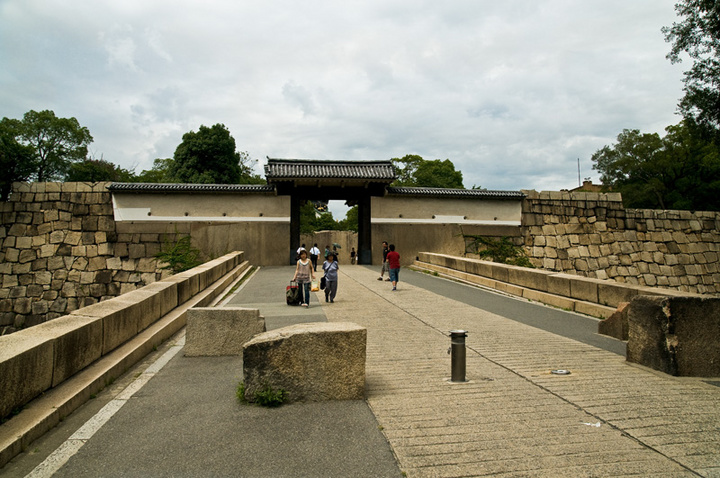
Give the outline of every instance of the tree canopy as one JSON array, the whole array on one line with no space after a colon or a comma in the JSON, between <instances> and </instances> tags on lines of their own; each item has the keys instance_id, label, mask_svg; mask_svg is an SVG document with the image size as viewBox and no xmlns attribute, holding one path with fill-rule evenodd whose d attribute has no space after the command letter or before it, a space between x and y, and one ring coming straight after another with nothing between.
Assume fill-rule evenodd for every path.
<instances>
[{"instance_id":1,"label":"tree canopy","mask_svg":"<svg viewBox=\"0 0 720 478\"><path fill-rule=\"evenodd\" d=\"M666 41L672 44L672 48L667 57L674 63L682 61L681 54L685 53L693 60L693 66L685 72L684 85L685 95L678 105L680 111L687 120L693 121L720 136L720 0L682 0L675 4L675 10L683 20L663 29Z\"/></svg>"},{"instance_id":2,"label":"tree canopy","mask_svg":"<svg viewBox=\"0 0 720 478\"><path fill-rule=\"evenodd\" d=\"M0 199L7 200L11 191L12 183L18 181L27 181L33 173L35 169L34 152L31 147L19 143L16 139L14 132L7 121L6 117L0 123L0 170L4 171L0 178Z\"/></svg>"},{"instance_id":3,"label":"tree canopy","mask_svg":"<svg viewBox=\"0 0 720 478\"><path fill-rule=\"evenodd\" d=\"M134 178L134 181L148 183L167 183L172 182L170 174L170 169L173 159L171 158L156 158L153 163L153 167L149 170L144 170Z\"/></svg>"},{"instance_id":4,"label":"tree canopy","mask_svg":"<svg viewBox=\"0 0 720 478\"><path fill-rule=\"evenodd\" d=\"M121 167L103 159L86 159L82 161L73 163L69 167L65 177L65 181L87 181L91 182L104 181L133 182L135 178L134 172L121 168Z\"/></svg>"},{"instance_id":5,"label":"tree canopy","mask_svg":"<svg viewBox=\"0 0 720 478\"><path fill-rule=\"evenodd\" d=\"M720 210L720 152L715 142L706 140L698 129L691 123L685 122L666 128L667 134L662 138L656 133L642 133L638 130L625 129L618 135L616 144L603 147L592 156L593 168L600 172L603 184L621 193L626 207L665 209Z\"/></svg>"},{"instance_id":6,"label":"tree canopy","mask_svg":"<svg viewBox=\"0 0 720 478\"><path fill-rule=\"evenodd\" d=\"M76 118L58 118L53 111L47 110L39 112L32 110L25 113L22 120L3 118L3 129L19 143L32 148L31 164L23 164L23 169L28 168L33 169L30 177L40 182L45 181L62 179L73 162L84 160L87 155L87 147L93 140L88 129L81 126Z\"/></svg>"},{"instance_id":7,"label":"tree canopy","mask_svg":"<svg viewBox=\"0 0 720 478\"><path fill-rule=\"evenodd\" d=\"M420 155L407 155L402 158L392 158L391 160L396 169L398 178L391 186L451 188L464 189L462 172L456 170L454 165L449 159L443 160L424 160Z\"/></svg>"},{"instance_id":8,"label":"tree canopy","mask_svg":"<svg viewBox=\"0 0 720 478\"><path fill-rule=\"evenodd\" d=\"M176 149L173 160L169 165L169 175L172 180L183 183L224 184L257 182L263 182L261 178L252 174L251 161L247 153L237 153L235 140L223 124L216 124L211 127L201 125L197 132L191 131L183 135L181 144Z\"/></svg>"}]
</instances>

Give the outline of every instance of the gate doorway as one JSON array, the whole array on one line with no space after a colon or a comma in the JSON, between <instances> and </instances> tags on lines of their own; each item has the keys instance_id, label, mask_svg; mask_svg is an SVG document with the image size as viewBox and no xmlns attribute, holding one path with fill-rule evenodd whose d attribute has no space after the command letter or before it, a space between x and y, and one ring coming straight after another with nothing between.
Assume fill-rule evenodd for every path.
<instances>
[{"instance_id":1,"label":"gate doorway","mask_svg":"<svg viewBox=\"0 0 720 478\"><path fill-rule=\"evenodd\" d=\"M385 188L396 179L395 171L391 161L334 161L275 159L268 158L268 163L265 167L265 173L268 184L275 186L278 195L290 195L290 235L289 264L295 264L295 252L300 246L300 209L306 200L345 200L349 206L358 205L358 264L372 264L371 209L371 197L376 196L381 197L385 195Z\"/></svg>"}]
</instances>

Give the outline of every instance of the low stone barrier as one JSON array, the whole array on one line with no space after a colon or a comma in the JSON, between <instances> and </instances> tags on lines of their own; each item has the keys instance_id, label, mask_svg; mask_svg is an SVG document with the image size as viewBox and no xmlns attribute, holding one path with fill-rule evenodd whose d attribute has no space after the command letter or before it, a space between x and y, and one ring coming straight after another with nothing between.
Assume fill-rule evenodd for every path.
<instances>
[{"instance_id":1,"label":"low stone barrier","mask_svg":"<svg viewBox=\"0 0 720 478\"><path fill-rule=\"evenodd\" d=\"M543 270L509 265L476 259L425 252L421 252L413 267L437 272L445 275L521 297L600 318L606 318L615 312L620 304L631 301L633 297L640 295L684 297L701 297L700 295L668 289L654 288Z\"/></svg>"},{"instance_id":2,"label":"low stone barrier","mask_svg":"<svg viewBox=\"0 0 720 478\"><path fill-rule=\"evenodd\" d=\"M287 402L306 401L349 400L364 399L367 329L352 323L322 323L299 324L267 332L256 336L245 344L243 352L243 368L245 388L245 398L249 401L254 401L255 393L269 387L277 391L283 390L287 393Z\"/></svg>"},{"instance_id":3,"label":"low stone barrier","mask_svg":"<svg viewBox=\"0 0 720 478\"><path fill-rule=\"evenodd\" d=\"M720 377L720 298L670 297L657 297L639 296L632 300L628 313L629 325L627 351L627 361L640 364L676 376Z\"/></svg>"},{"instance_id":4,"label":"low stone barrier","mask_svg":"<svg viewBox=\"0 0 720 478\"><path fill-rule=\"evenodd\" d=\"M186 340L184 350L186 356L214 356L243 355L243 345L256 335L266 331L264 317L259 314L259 310L235 307L207 307L205 308L192 308L188 310L186 332Z\"/></svg>"},{"instance_id":5,"label":"low stone barrier","mask_svg":"<svg viewBox=\"0 0 720 478\"><path fill-rule=\"evenodd\" d=\"M243 252L234 252L172 277L159 281L117 297L73 311L68 315L0 337L0 418L6 417L37 396L57 385L137 335L159 319L241 264ZM185 324L183 319L175 331Z\"/></svg>"},{"instance_id":6,"label":"low stone barrier","mask_svg":"<svg viewBox=\"0 0 720 478\"><path fill-rule=\"evenodd\" d=\"M613 337L619 340L626 341L628 340L628 318L629 302L623 302L618 307L616 311L609 317L599 322L598 327L598 332L599 334Z\"/></svg>"}]
</instances>

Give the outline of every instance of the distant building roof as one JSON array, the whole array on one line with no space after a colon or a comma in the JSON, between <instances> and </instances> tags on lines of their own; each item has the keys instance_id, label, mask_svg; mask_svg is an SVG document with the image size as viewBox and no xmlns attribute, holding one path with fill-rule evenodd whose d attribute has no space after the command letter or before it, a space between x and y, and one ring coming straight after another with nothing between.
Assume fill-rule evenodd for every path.
<instances>
[{"instance_id":1,"label":"distant building roof","mask_svg":"<svg viewBox=\"0 0 720 478\"><path fill-rule=\"evenodd\" d=\"M460 189L440 188L418 187L387 187L387 195L396 195L426 197L466 198L518 199L525 197L525 194L519 191L498 191L475 189Z\"/></svg>"},{"instance_id":2,"label":"distant building roof","mask_svg":"<svg viewBox=\"0 0 720 478\"><path fill-rule=\"evenodd\" d=\"M175 192L208 193L275 193L275 187L271 185L263 185L223 184L190 184L168 183L125 183L113 182L106 187L112 192L127 192L160 193Z\"/></svg>"},{"instance_id":3,"label":"distant building roof","mask_svg":"<svg viewBox=\"0 0 720 478\"><path fill-rule=\"evenodd\" d=\"M286 159L278 159L268 158L268 162L265 166L265 174L269 184L276 181L311 180L319 179L381 182L388 184L396 179L395 169L391 161L333 161Z\"/></svg>"},{"instance_id":4,"label":"distant building roof","mask_svg":"<svg viewBox=\"0 0 720 478\"><path fill-rule=\"evenodd\" d=\"M582 186L577 187L569 190L571 192L577 191L596 192L602 192L605 190L610 190L611 188L604 189L604 186L601 184L594 184L589 180L584 180Z\"/></svg>"}]
</instances>

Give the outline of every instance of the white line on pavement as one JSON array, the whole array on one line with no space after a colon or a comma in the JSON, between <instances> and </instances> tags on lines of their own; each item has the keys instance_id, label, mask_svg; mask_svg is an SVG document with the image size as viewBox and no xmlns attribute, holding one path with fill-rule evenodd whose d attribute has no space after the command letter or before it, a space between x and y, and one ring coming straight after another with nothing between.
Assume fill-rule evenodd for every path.
<instances>
[{"instance_id":1,"label":"white line on pavement","mask_svg":"<svg viewBox=\"0 0 720 478\"><path fill-rule=\"evenodd\" d=\"M158 372L182 349L185 343L184 331L175 344L126 387L113 399L84 424L60 446L29 473L24 478L49 478L63 466L118 410Z\"/></svg>"}]
</instances>

